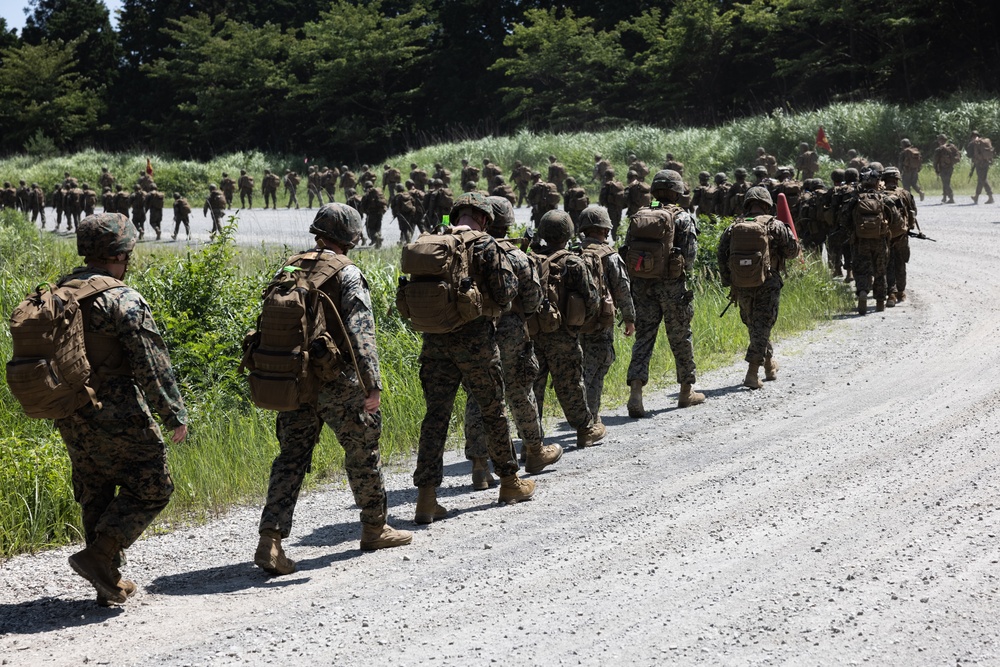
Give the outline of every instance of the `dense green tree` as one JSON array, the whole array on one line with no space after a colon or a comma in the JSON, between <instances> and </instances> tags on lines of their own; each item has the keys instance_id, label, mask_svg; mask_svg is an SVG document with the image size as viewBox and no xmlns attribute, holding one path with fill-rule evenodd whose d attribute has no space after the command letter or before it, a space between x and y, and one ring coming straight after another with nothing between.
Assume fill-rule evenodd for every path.
<instances>
[{"instance_id":1,"label":"dense green tree","mask_svg":"<svg viewBox=\"0 0 1000 667\"><path fill-rule=\"evenodd\" d=\"M7 28L6 18L0 17L0 49L5 49L17 45L19 41L16 30Z\"/></svg>"},{"instance_id":2,"label":"dense green tree","mask_svg":"<svg viewBox=\"0 0 1000 667\"><path fill-rule=\"evenodd\" d=\"M116 79L120 63L120 53L117 36L111 26L109 10L102 0L31 0L27 17L21 36L26 43L38 45L44 40L51 41L60 40L67 42L77 40L76 69L89 83L91 87L113 83Z\"/></svg>"}]
</instances>

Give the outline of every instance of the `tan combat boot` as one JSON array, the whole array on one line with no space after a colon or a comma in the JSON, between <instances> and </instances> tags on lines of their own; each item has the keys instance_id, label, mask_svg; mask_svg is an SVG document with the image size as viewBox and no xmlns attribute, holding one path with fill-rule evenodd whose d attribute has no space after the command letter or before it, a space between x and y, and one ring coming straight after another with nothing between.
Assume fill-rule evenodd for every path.
<instances>
[{"instance_id":1,"label":"tan combat boot","mask_svg":"<svg viewBox=\"0 0 1000 667\"><path fill-rule=\"evenodd\" d=\"M403 530L397 530L386 524L379 526L375 526L367 524L363 524L362 536L360 543L360 549L364 551L370 551L407 545L411 544L413 536L411 532Z\"/></svg>"},{"instance_id":2,"label":"tan combat boot","mask_svg":"<svg viewBox=\"0 0 1000 667\"><path fill-rule=\"evenodd\" d=\"M534 481L521 479L515 474L510 476L501 478L500 485L499 502L502 504L513 504L518 502L530 500L532 497L535 489L535 485Z\"/></svg>"},{"instance_id":3,"label":"tan combat boot","mask_svg":"<svg viewBox=\"0 0 1000 667\"><path fill-rule=\"evenodd\" d=\"M526 473L533 474L541 472L544 468L560 460L563 453L563 448L559 445L544 445L538 443L526 446L527 452L525 467L524 468Z\"/></svg>"},{"instance_id":4,"label":"tan combat boot","mask_svg":"<svg viewBox=\"0 0 1000 667\"><path fill-rule=\"evenodd\" d=\"M978 204L978 195L975 195L971 197L971 198L974 203L974 204Z\"/></svg>"},{"instance_id":5,"label":"tan combat boot","mask_svg":"<svg viewBox=\"0 0 1000 667\"><path fill-rule=\"evenodd\" d=\"M260 532L260 537L254 558L254 563L260 568L273 575L286 575L296 572L296 563L286 557L281 544L281 536L278 531L271 529L265 529Z\"/></svg>"},{"instance_id":6,"label":"tan combat boot","mask_svg":"<svg viewBox=\"0 0 1000 667\"><path fill-rule=\"evenodd\" d=\"M121 547L112 538L105 535L99 535L95 541L84 549L69 557L69 564L75 572L89 581L95 588L99 596L103 596L109 603L120 604L124 603L127 597L126 593L119 587L121 576L114 564L114 559Z\"/></svg>"},{"instance_id":7,"label":"tan combat boot","mask_svg":"<svg viewBox=\"0 0 1000 667\"><path fill-rule=\"evenodd\" d=\"M867 312L867 293L858 293L858 301L857 310L858 314L864 316Z\"/></svg>"},{"instance_id":8,"label":"tan combat boot","mask_svg":"<svg viewBox=\"0 0 1000 667\"><path fill-rule=\"evenodd\" d=\"M422 524L429 524L435 521L443 519L447 517L447 511L444 507L437 503L436 494L436 486L423 486L418 488L418 495L414 519L415 523Z\"/></svg>"},{"instance_id":9,"label":"tan combat boot","mask_svg":"<svg viewBox=\"0 0 1000 667\"><path fill-rule=\"evenodd\" d=\"M773 358L766 359L764 364L765 374L765 381L773 381L777 379L777 374L779 367L777 361Z\"/></svg>"},{"instance_id":10,"label":"tan combat boot","mask_svg":"<svg viewBox=\"0 0 1000 667\"><path fill-rule=\"evenodd\" d=\"M877 299L876 302L876 309L875 307L876 312L884 312L886 305L885 299Z\"/></svg>"},{"instance_id":11,"label":"tan combat boot","mask_svg":"<svg viewBox=\"0 0 1000 667\"><path fill-rule=\"evenodd\" d=\"M894 307L897 303L897 298L895 292L890 292L885 301L885 307Z\"/></svg>"},{"instance_id":12,"label":"tan combat boot","mask_svg":"<svg viewBox=\"0 0 1000 667\"><path fill-rule=\"evenodd\" d=\"M906 300L906 296L905 291L900 291L897 295L897 303L901 303Z\"/></svg>"},{"instance_id":13,"label":"tan combat boot","mask_svg":"<svg viewBox=\"0 0 1000 667\"><path fill-rule=\"evenodd\" d=\"M117 586L127 599L137 592L137 585L132 580L121 578ZM112 607L115 603L105 596L100 593L97 594L96 603L102 607Z\"/></svg>"},{"instance_id":14,"label":"tan combat boot","mask_svg":"<svg viewBox=\"0 0 1000 667\"><path fill-rule=\"evenodd\" d=\"M693 390L692 384L682 384L678 400L678 408L684 408L704 403L705 399L705 394Z\"/></svg>"},{"instance_id":15,"label":"tan combat boot","mask_svg":"<svg viewBox=\"0 0 1000 667\"><path fill-rule=\"evenodd\" d=\"M631 418L641 418L646 416L642 400L642 394L643 384L641 380L632 380L630 383L631 392L627 404L628 413Z\"/></svg>"},{"instance_id":16,"label":"tan combat boot","mask_svg":"<svg viewBox=\"0 0 1000 667\"><path fill-rule=\"evenodd\" d=\"M474 490L484 490L493 486L496 482L489 469L488 459L485 457L474 457L472 460L472 485Z\"/></svg>"},{"instance_id":17,"label":"tan combat boot","mask_svg":"<svg viewBox=\"0 0 1000 667\"><path fill-rule=\"evenodd\" d=\"M987 201L984 203L989 204L993 204L994 202L993 196L991 193L988 197Z\"/></svg>"},{"instance_id":18,"label":"tan combat boot","mask_svg":"<svg viewBox=\"0 0 1000 667\"><path fill-rule=\"evenodd\" d=\"M749 363L747 373L744 380L743 385L751 389L759 389L763 386L759 378L758 371L759 373L759 364L753 363Z\"/></svg>"},{"instance_id":19,"label":"tan combat boot","mask_svg":"<svg viewBox=\"0 0 1000 667\"><path fill-rule=\"evenodd\" d=\"M592 424L592 426L579 429L577 433L577 448L583 448L591 446L596 444L606 436L606 428L601 422L597 421Z\"/></svg>"}]
</instances>

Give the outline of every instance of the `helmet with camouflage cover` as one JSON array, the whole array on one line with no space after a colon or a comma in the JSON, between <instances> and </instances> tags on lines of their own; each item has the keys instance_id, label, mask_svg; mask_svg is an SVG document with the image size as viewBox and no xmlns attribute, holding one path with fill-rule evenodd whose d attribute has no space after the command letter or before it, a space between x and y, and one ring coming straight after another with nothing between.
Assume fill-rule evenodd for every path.
<instances>
[{"instance_id":1,"label":"helmet with camouflage cover","mask_svg":"<svg viewBox=\"0 0 1000 667\"><path fill-rule=\"evenodd\" d=\"M753 168L752 173L756 176L766 177L768 172L767 173L767 168L762 165L758 165Z\"/></svg>"},{"instance_id":2,"label":"helmet with camouflage cover","mask_svg":"<svg viewBox=\"0 0 1000 667\"><path fill-rule=\"evenodd\" d=\"M614 177L616 172L615 171L612 167L608 167L605 171L604 178L605 176L605 180L612 180Z\"/></svg>"},{"instance_id":3,"label":"helmet with camouflage cover","mask_svg":"<svg viewBox=\"0 0 1000 667\"><path fill-rule=\"evenodd\" d=\"M794 170L789 166L779 166L776 171L776 175L779 177L785 176L790 177L794 174Z\"/></svg>"},{"instance_id":4,"label":"helmet with camouflage cover","mask_svg":"<svg viewBox=\"0 0 1000 667\"><path fill-rule=\"evenodd\" d=\"M217 190L217 185L213 183L209 185L209 190L215 192L213 191Z\"/></svg>"},{"instance_id":5,"label":"helmet with camouflage cover","mask_svg":"<svg viewBox=\"0 0 1000 667\"><path fill-rule=\"evenodd\" d=\"M744 208L749 209L752 201L759 201L765 204L769 207L773 206L773 201L769 192L764 186L755 186L748 189L744 197Z\"/></svg>"},{"instance_id":6,"label":"helmet with camouflage cover","mask_svg":"<svg viewBox=\"0 0 1000 667\"><path fill-rule=\"evenodd\" d=\"M948 139L947 135L946 135L942 133L938 134L936 138L937 140L942 142L946 142Z\"/></svg>"},{"instance_id":7,"label":"helmet with camouflage cover","mask_svg":"<svg viewBox=\"0 0 1000 667\"><path fill-rule=\"evenodd\" d=\"M226 172L222 172L223 179L224 178L228 178L228 173Z\"/></svg>"},{"instance_id":8,"label":"helmet with camouflage cover","mask_svg":"<svg viewBox=\"0 0 1000 667\"><path fill-rule=\"evenodd\" d=\"M515 224L515 218L513 206L506 197L494 196L488 196L487 200L492 208L493 214L493 220L488 226L488 231L496 230L505 234L507 229Z\"/></svg>"},{"instance_id":9,"label":"helmet with camouflage cover","mask_svg":"<svg viewBox=\"0 0 1000 667\"><path fill-rule=\"evenodd\" d=\"M538 236L544 240L551 246L557 247L562 247L572 238L574 231L574 225L568 213L557 209L548 211L544 214L539 222L537 230Z\"/></svg>"},{"instance_id":10,"label":"helmet with camouflage cover","mask_svg":"<svg viewBox=\"0 0 1000 667\"><path fill-rule=\"evenodd\" d=\"M860 172L859 176L860 182L870 184L877 181L881 178L882 172L881 165L878 163L872 163L866 168Z\"/></svg>"},{"instance_id":11,"label":"helmet with camouflage cover","mask_svg":"<svg viewBox=\"0 0 1000 667\"><path fill-rule=\"evenodd\" d=\"M90 186L87 182L83 182L80 187L84 190L88 190ZM31 187L37 187L37 184L33 183Z\"/></svg>"},{"instance_id":12,"label":"helmet with camouflage cover","mask_svg":"<svg viewBox=\"0 0 1000 667\"><path fill-rule=\"evenodd\" d=\"M859 173L858 169L852 167L845 170L844 175L844 183L856 183L859 179Z\"/></svg>"},{"instance_id":13,"label":"helmet with camouflage cover","mask_svg":"<svg viewBox=\"0 0 1000 667\"><path fill-rule=\"evenodd\" d=\"M120 254L126 254L131 253L137 243L138 233L132 222L124 215L117 213L101 213L88 216L79 222L77 233L77 251L80 256L87 258L103 259L115 257Z\"/></svg>"},{"instance_id":14,"label":"helmet with camouflage cover","mask_svg":"<svg viewBox=\"0 0 1000 667\"><path fill-rule=\"evenodd\" d=\"M650 192L655 198L658 192L673 192L683 195L685 191L684 183L680 174L673 170L665 169L657 172L654 177L650 186Z\"/></svg>"},{"instance_id":15,"label":"helmet with camouflage cover","mask_svg":"<svg viewBox=\"0 0 1000 667\"><path fill-rule=\"evenodd\" d=\"M907 148L911 146L911 142L908 138L905 138L901 139L900 144L902 148Z\"/></svg>"},{"instance_id":16,"label":"helmet with camouflage cover","mask_svg":"<svg viewBox=\"0 0 1000 667\"><path fill-rule=\"evenodd\" d=\"M836 185L843 183L845 176L845 170L841 169L834 169L831 173L831 180L835 186Z\"/></svg>"},{"instance_id":17,"label":"helmet with camouflage cover","mask_svg":"<svg viewBox=\"0 0 1000 667\"><path fill-rule=\"evenodd\" d=\"M565 180L565 184L567 188L575 188L577 185L575 178L571 177L567 177Z\"/></svg>"},{"instance_id":18,"label":"helmet with camouflage cover","mask_svg":"<svg viewBox=\"0 0 1000 667\"><path fill-rule=\"evenodd\" d=\"M746 177L747 173L746 169L742 167L739 167L734 170L734 175L737 179L741 179Z\"/></svg>"},{"instance_id":19,"label":"helmet with camouflage cover","mask_svg":"<svg viewBox=\"0 0 1000 667\"><path fill-rule=\"evenodd\" d=\"M723 172L720 172L715 174L714 178L714 182L718 185L725 183L727 179L727 175Z\"/></svg>"},{"instance_id":20,"label":"helmet with camouflage cover","mask_svg":"<svg viewBox=\"0 0 1000 667\"><path fill-rule=\"evenodd\" d=\"M847 155L850 159L851 158L857 157L858 154L856 149L850 149L847 151Z\"/></svg>"},{"instance_id":21,"label":"helmet with camouflage cover","mask_svg":"<svg viewBox=\"0 0 1000 667\"><path fill-rule=\"evenodd\" d=\"M639 173L634 170L630 169L627 173L627 180L629 180L630 181L634 179L638 179L638 174Z\"/></svg>"},{"instance_id":22,"label":"helmet with camouflage cover","mask_svg":"<svg viewBox=\"0 0 1000 667\"><path fill-rule=\"evenodd\" d=\"M443 187L443 180L436 178L431 180L431 188L438 188ZM408 181L412 185L416 186L412 181Z\"/></svg>"},{"instance_id":23,"label":"helmet with camouflage cover","mask_svg":"<svg viewBox=\"0 0 1000 667\"><path fill-rule=\"evenodd\" d=\"M486 195L478 192L468 192L456 198L450 212L450 219L457 222L460 216L461 209L470 208L480 211L488 217L488 224L494 220L494 209Z\"/></svg>"},{"instance_id":24,"label":"helmet with camouflage cover","mask_svg":"<svg viewBox=\"0 0 1000 667\"><path fill-rule=\"evenodd\" d=\"M702 170L704 171L700 171L698 175L700 183L707 186L709 180L711 176L710 172Z\"/></svg>"},{"instance_id":25,"label":"helmet with camouflage cover","mask_svg":"<svg viewBox=\"0 0 1000 667\"><path fill-rule=\"evenodd\" d=\"M809 144L806 142L801 142L800 141L799 146L800 151L807 151L809 148Z\"/></svg>"},{"instance_id":26,"label":"helmet with camouflage cover","mask_svg":"<svg viewBox=\"0 0 1000 667\"><path fill-rule=\"evenodd\" d=\"M362 184L363 189L369 189L373 187L373 182L369 180L365 180Z\"/></svg>"},{"instance_id":27,"label":"helmet with camouflage cover","mask_svg":"<svg viewBox=\"0 0 1000 667\"><path fill-rule=\"evenodd\" d=\"M579 227L581 231L591 228L600 228L612 231L613 227L609 213L605 207L596 205L589 205L579 214Z\"/></svg>"},{"instance_id":28,"label":"helmet with camouflage cover","mask_svg":"<svg viewBox=\"0 0 1000 667\"><path fill-rule=\"evenodd\" d=\"M396 183L393 189L397 192L403 192L406 190L405 189L404 185L400 183Z\"/></svg>"},{"instance_id":29,"label":"helmet with camouflage cover","mask_svg":"<svg viewBox=\"0 0 1000 667\"><path fill-rule=\"evenodd\" d=\"M310 233L327 238L347 249L355 247L362 237L362 222L360 214L355 208L338 202L331 202L322 206L317 213L309 229Z\"/></svg>"},{"instance_id":30,"label":"helmet with camouflage cover","mask_svg":"<svg viewBox=\"0 0 1000 667\"><path fill-rule=\"evenodd\" d=\"M882 178L887 179L889 178L899 180L901 176L901 172L897 167L893 166L888 166L882 173Z\"/></svg>"}]
</instances>

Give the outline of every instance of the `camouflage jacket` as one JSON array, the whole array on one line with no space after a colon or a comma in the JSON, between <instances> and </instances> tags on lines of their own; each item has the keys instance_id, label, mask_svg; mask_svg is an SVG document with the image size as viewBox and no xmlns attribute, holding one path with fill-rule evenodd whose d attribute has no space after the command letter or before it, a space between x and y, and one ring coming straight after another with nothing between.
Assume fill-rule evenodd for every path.
<instances>
[{"instance_id":1,"label":"camouflage jacket","mask_svg":"<svg viewBox=\"0 0 1000 667\"><path fill-rule=\"evenodd\" d=\"M85 322L85 331L115 337L120 344L121 363L113 365L123 369L113 374L103 374L98 370L97 397L104 404L98 415L99 420L132 421L144 417L151 420L150 407L162 419L165 426L172 430L187 422L187 414L166 346L153 319L150 307L139 293L133 289L124 286L110 289L95 297ZM103 271L89 267L79 267L59 282L111 275Z\"/></svg>"},{"instance_id":2,"label":"camouflage jacket","mask_svg":"<svg viewBox=\"0 0 1000 667\"><path fill-rule=\"evenodd\" d=\"M635 322L636 317L634 305L631 294L631 282L623 259L619 253L613 252L603 257L604 282L610 293L616 308L621 312L623 321L627 323ZM607 245L602 241L589 237L584 237L582 244L583 250L595 245Z\"/></svg>"}]
</instances>

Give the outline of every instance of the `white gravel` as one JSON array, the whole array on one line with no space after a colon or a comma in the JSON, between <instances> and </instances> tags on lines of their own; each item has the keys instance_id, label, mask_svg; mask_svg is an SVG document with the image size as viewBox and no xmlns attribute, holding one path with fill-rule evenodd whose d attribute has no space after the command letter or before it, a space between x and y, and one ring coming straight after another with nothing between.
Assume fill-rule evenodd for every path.
<instances>
[{"instance_id":1,"label":"white gravel","mask_svg":"<svg viewBox=\"0 0 1000 667\"><path fill-rule=\"evenodd\" d=\"M415 496L408 465L388 475L391 523L416 531L413 546L368 554L358 551L358 516L344 483L302 497L288 548L301 572L269 580L251 564L259 507L237 509L208 525L144 539L131 548L126 572L142 589L123 609L96 608L91 588L65 564L71 547L13 559L0 566L0 664L110 665L521 664L889 665L1000 664L1000 620L997 615L1000 393L997 389L1000 282L1000 207L925 205L919 210L922 226L939 244L914 240L907 302L884 313L843 317L775 346L781 365L779 380L754 393L741 387L743 363L701 376L707 404L677 411L675 392L650 396L653 418L630 421L621 408L605 419L610 435L600 448L568 452L552 472L541 473L535 501L501 509L495 491L471 492L467 463L451 451L441 495L452 516L427 528L412 525ZM571 432L554 431L557 441L572 444Z\"/></svg>"}]
</instances>

